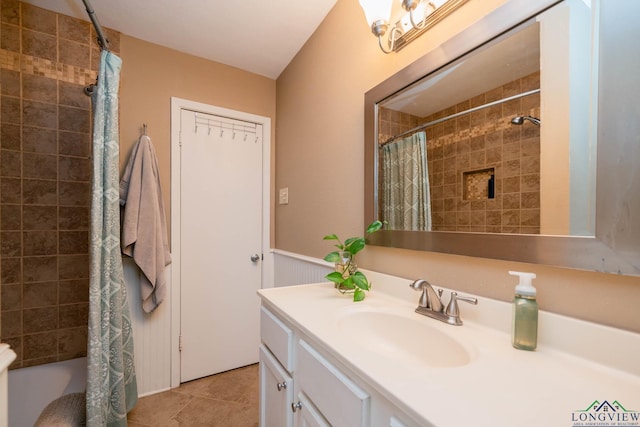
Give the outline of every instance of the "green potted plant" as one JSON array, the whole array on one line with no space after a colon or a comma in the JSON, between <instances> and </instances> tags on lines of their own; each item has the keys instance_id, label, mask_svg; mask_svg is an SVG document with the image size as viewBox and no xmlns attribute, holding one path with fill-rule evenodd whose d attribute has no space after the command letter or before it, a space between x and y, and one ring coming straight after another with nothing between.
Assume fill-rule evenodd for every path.
<instances>
[{"instance_id":1,"label":"green potted plant","mask_svg":"<svg viewBox=\"0 0 640 427\"><path fill-rule=\"evenodd\" d=\"M325 261L335 263L336 271L330 273L325 276L326 279L334 283L336 288L342 293L353 293L353 301L357 302L362 300L366 297L364 291L370 290L370 284L364 274L358 270L358 268L354 261L355 255L366 247L366 242L364 237L352 237L345 240L344 243L334 234L324 236L323 240L337 240L335 247L339 250L327 254L324 258ZM366 228L366 235L376 232L382 227L383 223L379 221L375 221Z\"/></svg>"}]
</instances>

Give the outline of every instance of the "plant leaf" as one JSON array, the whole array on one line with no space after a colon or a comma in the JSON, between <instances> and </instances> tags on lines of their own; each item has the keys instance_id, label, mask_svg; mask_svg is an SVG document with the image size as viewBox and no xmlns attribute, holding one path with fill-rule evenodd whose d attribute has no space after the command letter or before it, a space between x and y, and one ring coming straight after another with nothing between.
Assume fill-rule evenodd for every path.
<instances>
[{"instance_id":1,"label":"plant leaf","mask_svg":"<svg viewBox=\"0 0 640 427\"><path fill-rule=\"evenodd\" d=\"M354 282L352 276L350 276L343 280L345 281L341 283L342 286L349 289L355 289L356 287L354 284Z\"/></svg>"},{"instance_id":2,"label":"plant leaf","mask_svg":"<svg viewBox=\"0 0 640 427\"><path fill-rule=\"evenodd\" d=\"M333 272L326 275L325 278L330 281L338 284L342 284L345 280L340 272Z\"/></svg>"},{"instance_id":3,"label":"plant leaf","mask_svg":"<svg viewBox=\"0 0 640 427\"><path fill-rule=\"evenodd\" d=\"M342 261L339 252L335 251L326 255L324 258L325 261L334 263Z\"/></svg>"},{"instance_id":4,"label":"plant leaf","mask_svg":"<svg viewBox=\"0 0 640 427\"><path fill-rule=\"evenodd\" d=\"M381 229L382 225L383 225L381 221L374 221L367 227L366 232L368 234L370 234L377 231Z\"/></svg>"},{"instance_id":5,"label":"plant leaf","mask_svg":"<svg viewBox=\"0 0 640 427\"><path fill-rule=\"evenodd\" d=\"M323 240L339 240L336 234L331 234L323 237Z\"/></svg>"},{"instance_id":6,"label":"plant leaf","mask_svg":"<svg viewBox=\"0 0 640 427\"><path fill-rule=\"evenodd\" d=\"M365 296L365 292L360 289L356 289L354 293L353 301L356 302L358 302L364 300Z\"/></svg>"},{"instance_id":7,"label":"plant leaf","mask_svg":"<svg viewBox=\"0 0 640 427\"><path fill-rule=\"evenodd\" d=\"M345 246L350 246L356 241L360 240L364 240L363 238L359 237L352 237L345 240Z\"/></svg>"},{"instance_id":8,"label":"plant leaf","mask_svg":"<svg viewBox=\"0 0 640 427\"><path fill-rule=\"evenodd\" d=\"M351 276L354 283L357 287L363 290L369 290L369 286L368 281L365 275L359 271L358 271Z\"/></svg>"},{"instance_id":9,"label":"plant leaf","mask_svg":"<svg viewBox=\"0 0 640 427\"><path fill-rule=\"evenodd\" d=\"M349 252L354 255L356 254L364 248L366 244L364 238L360 237L352 237L354 238L350 238L345 241L345 249Z\"/></svg>"}]
</instances>

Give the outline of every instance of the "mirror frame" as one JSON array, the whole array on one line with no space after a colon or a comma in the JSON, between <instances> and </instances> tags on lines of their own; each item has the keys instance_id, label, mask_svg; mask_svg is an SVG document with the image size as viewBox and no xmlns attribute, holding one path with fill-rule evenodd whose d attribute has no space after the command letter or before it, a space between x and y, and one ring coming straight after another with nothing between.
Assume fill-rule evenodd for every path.
<instances>
[{"instance_id":1,"label":"mirror frame","mask_svg":"<svg viewBox=\"0 0 640 427\"><path fill-rule=\"evenodd\" d=\"M539 264L629 275L640 275L640 168L640 149L636 140L631 141L629 135L640 135L640 108L632 92L624 89L638 85L631 76L622 74L620 70L639 69L640 61L605 49L598 50L600 64L623 60L627 63L605 68L600 66L598 88L598 106L596 208L595 237L583 237L476 233L381 230L369 236L369 244L373 245ZM365 226L377 218L377 124L377 104L427 75L443 67L480 46L498 37L563 0L511 0L446 42L370 90L365 95L365 135L364 139L365 165L365 198L364 221ZM601 34L606 25L616 25L616 17L601 16ZM594 7L599 7L599 1L594 0Z\"/></svg>"}]
</instances>

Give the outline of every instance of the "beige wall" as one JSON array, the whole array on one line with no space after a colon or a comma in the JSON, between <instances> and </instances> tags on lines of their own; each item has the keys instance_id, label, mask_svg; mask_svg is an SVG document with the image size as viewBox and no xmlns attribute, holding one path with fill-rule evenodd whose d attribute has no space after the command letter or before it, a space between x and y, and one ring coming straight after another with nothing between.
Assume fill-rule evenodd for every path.
<instances>
[{"instance_id":1,"label":"beige wall","mask_svg":"<svg viewBox=\"0 0 640 427\"><path fill-rule=\"evenodd\" d=\"M123 61L120 98L120 155L121 171L126 163L130 150L141 134L143 122L148 125L148 133L154 144L157 152L168 225L170 222L170 200L171 132L170 126L171 96L272 118L272 142L275 136L275 80L225 65L196 57L137 39L123 34L121 38L121 54Z\"/></svg>"},{"instance_id":2,"label":"beige wall","mask_svg":"<svg viewBox=\"0 0 640 427\"><path fill-rule=\"evenodd\" d=\"M439 44L504 2L499 0L472 1L399 53L388 55L381 53L374 38L367 28L363 13L356 0L338 0L336 5L316 32L277 80L277 135L276 188L289 187L289 205L276 205L276 248L320 258L332 249L330 243L321 240L323 235L333 233L343 236L362 234L363 226L363 159L364 93L430 50L437 49ZM640 332L640 318L637 314L637 303L640 299L640 278L576 271L551 267L377 247L368 247L359 257L358 264L363 267L409 278L424 277L435 284L502 300L511 300L515 279L506 273L513 268L538 273L539 302L542 309Z\"/></svg>"}]
</instances>

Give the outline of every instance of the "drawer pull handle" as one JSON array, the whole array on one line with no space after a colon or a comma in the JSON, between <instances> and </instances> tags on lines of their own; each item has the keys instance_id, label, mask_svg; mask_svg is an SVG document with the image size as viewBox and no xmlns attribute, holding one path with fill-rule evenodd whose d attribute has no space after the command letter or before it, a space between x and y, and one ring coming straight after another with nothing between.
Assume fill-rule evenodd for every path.
<instances>
[{"instance_id":1,"label":"drawer pull handle","mask_svg":"<svg viewBox=\"0 0 640 427\"><path fill-rule=\"evenodd\" d=\"M295 402L291 404L292 411L295 412L302 409L302 404L299 400L296 404Z\"/></svg>"},{"instance_id":2,"label":"drawer pull handle","mask_svg":"<svg viewBox=\"0 0 640 427\"><path fill-rule=\"evenodd\" d=\"M287 388L287 383L283 381L282 383L277 383L277 390L280 391Z\"/></svg>"}]
</instances>

